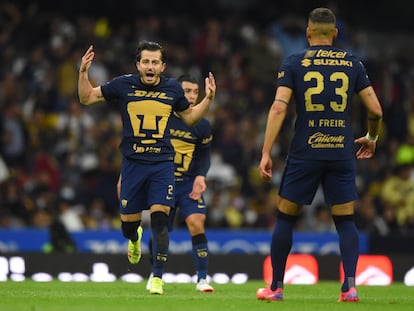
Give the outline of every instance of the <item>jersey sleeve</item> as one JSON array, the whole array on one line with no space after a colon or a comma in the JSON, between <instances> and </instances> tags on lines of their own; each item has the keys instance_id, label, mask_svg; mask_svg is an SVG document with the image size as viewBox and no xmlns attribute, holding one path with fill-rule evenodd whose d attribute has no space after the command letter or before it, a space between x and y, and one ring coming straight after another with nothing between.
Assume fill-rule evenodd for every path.
<instances>
[{"instance_id":1,"label":"jersey sleeve","mask_svg":"<svg viewBox=\"0 0 414 311\"><path fill-rule=\"evenodd\" d=\"M188 101L185 96L184 91L182 87L177 80L170 79L174 81L176 85L174 85L175 91L176 89L176 95L177 99L174 104L173 109L173 110L178 112L186 110L190 105Z\"/></svg>"},{"instance_id":2,"label":"jersey sleeve","mask_svg":"<svg viewBox=\"0 0 414 311\"><path fill-rule=\"evenodd\" d=\"M202 133L200 137L199 145L197 151L197 156L195 166L195 170L196 176L206 176L210 167L211 163L211 149L212 135L210 126L207 120L203 119L202 122L203 129Z\"/></svg>"},{"instance_id":3,"label":"jersey sleeve","mask_svg":"<svg viewBox=\"0 0 414 311\"><path fill-rule=\"evenodd\" d=\"M277 78L278 86L284 86L293 89L294 85L294 78L292 73L291 66L292 56L288 57L284 60L283 61L279 69Z\"/></svg>"},{"instance_id":4,"label":"jersey sleeve","mask_svg":"<svg viewBox=\"0 0 414 311\"><path fill-rule=\"evenodd\" d=\"M369 86L371 86L371 83L368 77L365 67L361 61L355 62L358 69L358 75L357 77L355 89L356 93L358 93L362 90Z\"/></svg>"},{"instance_id":5,"label":"jersey sleeve","mask_svg":"<svg viewBox=\"0 0 414 311\"><path fill-rule=\"evenodd\" d=\"M101 88L102 94L106 101L108 101L116 99L119 97L119 85L120 87L122 77L117 77L113 79L102 85L101 84Z\"/></svg>"}]
</instances>

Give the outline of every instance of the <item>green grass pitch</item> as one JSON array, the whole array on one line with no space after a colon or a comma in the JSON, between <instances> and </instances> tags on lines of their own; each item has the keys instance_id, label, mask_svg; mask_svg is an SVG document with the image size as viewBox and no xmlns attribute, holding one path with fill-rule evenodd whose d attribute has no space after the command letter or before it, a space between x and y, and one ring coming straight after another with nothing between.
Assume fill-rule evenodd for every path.
<instances>
[{"instance_id":1,"label":"green grass pitch","mask_svg":"<svg viewBox=\"0 0 414 311\"><path fill-rule=\"evenodd\" d=\"M362 310L366 311L377 310L414 310L414 287L408 287L399 282L389 286L358 286L360 302L356 303L338 303L339 283L322 281L315 285L286 285L284 292L284 302L269 302L257 300L255 293L257 288L264 286L262 281L253 280L241 285L229 284L213 284L216 290L214 293L196 293L194 284L175 284L169 283L164 285L165 294L161 296L151 295L145 290L145 282L137 283L128 283L121 281L110 283L100 283L88 282L84 283L55 281L42 283L30 281L16 282L8 281L0 283L0 311L49 311L53 310L64 311L101 311L112 310L116 311L131 310L172 311L184 311L188 310L203 311L235 310L239 311L273 310L306 311Z\"/></svg>"}]
</instances>

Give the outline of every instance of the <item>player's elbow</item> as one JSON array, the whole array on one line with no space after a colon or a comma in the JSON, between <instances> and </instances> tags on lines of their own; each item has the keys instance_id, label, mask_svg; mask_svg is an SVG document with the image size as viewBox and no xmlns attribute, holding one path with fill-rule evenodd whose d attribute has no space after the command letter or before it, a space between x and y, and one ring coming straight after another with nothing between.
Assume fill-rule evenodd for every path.
<instances>
[{"instance_id":1,"label":"player's elbow","mask_svg":"<svg viewBox=\"0 0 414 311\"><path fill-rule=\"evenodd\" d=\"M81 104L85 105L89 105L91 102L91 92L89 92L83 91L79 89L78 94L79 100Z\"/></svg>"},{"instance_id":2,"label":"player's elbow","mask_svg":"<svg viewBox=\"0 0 414 311\"><path fill-rule=\"evenodd\" d=\"M275 103L271 106L270 114L271 114L276 117L284 117L286 115L287 107L285 104L281 104Z\"/></svg>"},{"instance_id":3,"label":"player's elbow","mask_svg":"<svg viewBox=\"0 0 414 311\"><path fill-rule=\"evenodd\" d=\"M195 113L193 111L192 107L191 107L186 110L178 113L180 118L186 125L191 127L197 124L201 118Z\"/></svg>"},{"instance_id":4,"label":"player's elbow","mask_svg":"<svg viewBox=\"0 0 414 311\"><path fill-rule=\"evenodd\" d=\"M90 105L98 102L101 101L99 98L95 97L90 94L89 95L85 95L79 94L79 100L81 104L86 105Z\"/></svg>"},{"instance_id":5,"label":"player's elbow","mask_svg":"<svg viewBox=\"0 0 414 311\"><path fill-rule=\"evenodd\" d=\"M89 104L88 102L88 98L84 96L79 95L79 102L84 105L88 105Z\"/></svg>"}]
</instances>

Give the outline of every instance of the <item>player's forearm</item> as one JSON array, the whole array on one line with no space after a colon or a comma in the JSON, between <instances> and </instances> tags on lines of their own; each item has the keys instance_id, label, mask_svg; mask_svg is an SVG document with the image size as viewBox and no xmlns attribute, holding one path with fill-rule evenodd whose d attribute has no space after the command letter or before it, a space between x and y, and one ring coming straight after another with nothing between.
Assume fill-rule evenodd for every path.
<instances>
[{"instance_id":1,"label":"player's forearm","mask_svg":"<svg viewBox=\"0 0 414 311\"><path fill-rule=\"evenodd\" d=\"M381 128L383 112L381 106L373 88L370 86L360 91L359 95L365 105L367 109L368 121L368 133L369 137L373 138L378 137Z\"/></svg>"},{"instance_id":2,"label":"player's forearm","mask_svg":"<svg viewBox=\"0 0 414 311\"><path fill-rule=\"evenodd\" d=\"M377 115L375 115L368 113L368 134L371 139L374 139L378 137L381 129L382 119L382 117Z\"/></svg>"},{"instance_id":3,"label":"player's forearm","mask_svg":"<svg viewBox=\"0 0 414 311\"><path fill-rule=\"evenodd\" d=\"M78 86L78 94L80 102L81 103L86 105L90 103L89 101L91 94L93 90L93 86L91 84L89 80L87 71L80 71L79 73Z\"/></svg>"},{"instance_id":4,"label":"player's forearm","mask_svg":"<svg viewBox=\"0 0 414 311\"><path fill-rule=\"evenodd\" d=\"M274 103L270 109L267 121L264 142L262 150L262 154L265 153L270 153L273 145L278 135L283 122L286 115L286 109L279 109L286 107L281 106L276 103Z\"/></svg>"},{"instance_id":5,"label":"player's forearm","mask_svg":"<svg viewBox=\"0 0 414 311\"><path fill-rule=\"evenodd\" d=\"M210 152L204 151L206 152L201 153L198 159L197 159L195 171L198 176L206 176L211 165L211 157Z\"/></svg>"},{"instance_id":6,"label":"player's forearm","mask_svg":"<svg viewBox=\"0 0 414 311\"><path fill-rule=\"evenodd\" d=\"M263 145L262 150L262 154L266 154L264 153L270 154L272 147L275 141L278 134L278 129L273 127L269 128L269 126L266 131Z\"/></svg>"},{"instance_id":7,"label":"player's forearm","mask_svg":"<svg viewBox=\"0 0 414 311\"><path fill-rule=\"evenodd\" d=\"M209 97L206 96L200 103L195 106L191 107L191 112L184 117L183 119L186 124L190 126L192 126L198 123L208 112L210 106L213 101L213 99Z\"/></svg>"},{"instance_id":8,"label":"player's forearm","mask_svg":"<svg viewBox=\"0 0 414 311\"><path fill-rule=\"evenodd\" d=\"M88 76L87 71L80 71L79 73L78 88L78 92L79 98L81 103L85 105L89 105L104 101L105 99L103 96L100 86L94 88L90 82L88 78Z\"/></svg>"}]
</instances>

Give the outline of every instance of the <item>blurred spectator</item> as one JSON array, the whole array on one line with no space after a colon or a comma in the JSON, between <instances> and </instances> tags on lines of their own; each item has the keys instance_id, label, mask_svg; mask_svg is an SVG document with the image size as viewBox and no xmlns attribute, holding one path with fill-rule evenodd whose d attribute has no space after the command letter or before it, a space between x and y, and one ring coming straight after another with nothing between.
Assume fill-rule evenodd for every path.
<instances>
[{"instance_id":1,"label":"blurred spectator","mask_svg":"<svg viewBox=\"0 0 414 311\"><path fill-rule=\"evenodd\" d=\"M312 220L313 220L311 226L311 231L320 232L336 232L335 226L333 222L329 207L325 204L319 203L314 209L314 216Z\"/></svg>"},{"instance_id":2,"label":"blurred spectator","mask_svg":"<svg viewBox=\"0 0 414 311\"><path fill-rule=\"evenodd\" d=\"M303 32L306 27L307 23L306 19L302 16L299 16L295 14L289 14L289 13L280 19L275 21L270 27L270 31L274 39L279 42L282 48L282 53L281 57L283 58L295 53L299 52L308 47L307 39Z\"/></svg>"},{"instance_id":3,"label":"blurred spectator","mask_svg":"<svg viewBox=\"0 0 414 311\"><path fill-rule=\"evenodd\" d=\"M7 166L14 168L25 162L26 152L27 136L22 117L20 108L16 102L12 102L7 104L2 113L1 120L1 127L0 131L1 135L0 139L1 147L1 153Z\"/></svg>"},{"instance_id":4,"label":"blurred spectator","mask_svg":"<svg viewBox=\"0 0 414 311\"><path fill-rule=\"evenodd\" d=\"M395 167L395 173L385 180L381 192L382 203L389 209L395 213L398 225L402 228L414 228L414 180L410 178L412 165L402 164Z\"/></svg>"},{"instance_id":5,"label":"blurred spectator","mask_svg":"<svg viewBox=\"0 0 414 311\"><path fill-rule=\"evenodd\" d=\"M64 226L67 231L72 232L81 231L85 229L86 212L84 206L78 203L74 189L69 185L64 185L60 189L56 204L57 211L56 212L56 219Z\"/></svg>"},{"instance_id":6,"label":"blurred spectator","mask_svg":"<svg viewBox=\"0 0 414 311\"><path fill-rule=\"evenodd\" d=\"M375 198L367 193L362 196L362 198L358 201L358 205L356 206L355 221L358 228L361 232L370 233L386 236L390 233L390 229L388 225L384 219L378 212L375 205Z\"/></svg>"},{"instance_id":7,"label":"blurred spectator","mask_svg":"<svg viewBox=\"0 0 414 311\"><path fill-rule=\"evenodd\" d=\"M49 226L49 236L50 242L43 246L43 251L47 253L57 252L58 253L74 253L77 249L76 245L70 234L65 227L59 220L55 219Z\"/></svg>"}]
</instances>

